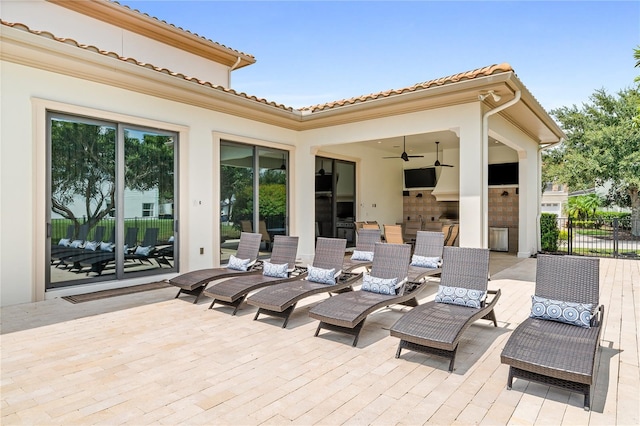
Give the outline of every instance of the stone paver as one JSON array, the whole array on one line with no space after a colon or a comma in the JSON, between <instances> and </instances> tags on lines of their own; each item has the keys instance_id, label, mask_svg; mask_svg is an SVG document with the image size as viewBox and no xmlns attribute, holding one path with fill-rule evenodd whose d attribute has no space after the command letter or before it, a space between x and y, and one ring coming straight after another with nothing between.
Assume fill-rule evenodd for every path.
<instances>
[{"instance_id":1,"label":"stone paver","mask_svg":"<svg viewBox=\"0 0 640 426\"><path fill-rule=\"evenodd\" d=\"M74 305L59 299L2 308L1 312L1 424L6 425L35 424L87 425L148 424L302 424L410 424L542 424L640 424L640 370L639 365L640 261L601 259L601 302L606 306L600 366L591 412L584 412L580 395L516 379L512 391L506 390L508 367L499 362L500 353L511 332L528 314L535 277L535 259L518 260L503 258L492 264L491 288L502 288L503 295L496 309L499 328L480 322L471 326L462 339L453 374L447 371L449 361L405 350L401 359L394 358L398 341L388 335L388 328L409 308L393 307L377 312L368 318L357 348L351 347L351 337L325 331L313 338L317 323L306 316L310 306L324 299L323 295L303 301L286 329L280 329L281 322L267 317L253 322L254 308L245 305L235 318L225 306L209 310L207 299L194 306L189 299L172 299L176 292L170 288ZM434 291L424 291L424 301L433 298Z\"/></svg>"}]
</instances>

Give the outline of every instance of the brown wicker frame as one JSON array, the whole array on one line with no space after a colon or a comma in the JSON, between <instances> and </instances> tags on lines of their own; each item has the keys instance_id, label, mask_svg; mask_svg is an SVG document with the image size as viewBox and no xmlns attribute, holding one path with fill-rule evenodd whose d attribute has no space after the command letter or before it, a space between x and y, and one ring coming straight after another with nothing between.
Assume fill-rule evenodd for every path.
<instances>
[{"instance_id":1,"label":"brown wicker frame","mask_svg":"<svg viewBox=\"0 0 640 426\"><path fill-rule=\"evenodd\" d=\"M373 252L376 243L381 241L381 235L379 229L360 229L357 233L357 241L355 250ZM345 257L343 264L343 271L348 272L360 267L370 267L373 263L369 261L353 260L351 258L351 254Z\"/></svg>"},{"instance_id":2,"label":"brown wicker frame","mask_svg":"<svg viewBox=\"0 0 640 426\"><path fill-rule=\"evenodd\" d=\"M342 294L322 302L310 310L309 316L320 321L314 336L318 336L321 329L345 333L355 336L351 346L356 347L360 332L368 315L386 306L393 304L405 304L411 306L417 306L416 294L425 286L420 286L410 289L403 289L399 295L386 295L360 290L349 293ZM411 250L411 246L404 244L396 244L376 243L374 253L374 258L371 275L380 278L396 278L400 281L406 279Z\"/></svg>"},{"instance_id":3,"label":"brown wicker frame","mask_svg":"<svg viewBox=\"0 0 640 426\"><path fill-rule=\"evenodd\" d=\"M220 279L243 274L249 274L261 272L256 268L258 264L257 260L262 236L258 233L252 233L242 232L236 256L241 259L250 259L255 262L248 271L242 271L231 269L224 267L199 270L182 274L169 280L170 284L180 288L175 297L176 299L182 294L186 294L196 296L193 304L197 303L205 288L208 283Z\"/></svg>"},{"instance_id":4,"label":"brown wicker frame","mask_svg":"<svg viewBox=\"0 0 640 426\"><path fill-rule=\"evenodd\" d=\"M445 357L450 360L449 371L453 372L456 354L460 339L469 326L477 320L484 319L490 320L497 328L497 321L493 310L501 294L500 290L496 291L487 291L489 264L489 249L471 248L444 247L443 254L443 265L440 284L444 285L484 291L493 296L480 308L475 308L432 301L413 309L396 322L390 329L390 335L401 339L396 354L396 358L400 357L402 349L408 349L414 351Z\"/></svg>"},{"instance_id":5,"label":"brown wicker frame","mask_svg":"<svg viewBox=\"0 0 640 426\"><path fill-rule=\"evenodd\" d=\"M444 240L444 235L442 232L418 231L416 234L415 248L413 254L415 255L427 257L437 257L442 258L443 254ZM409 265L408 274L408 279L412 282L419 282L428 276L438 276L442 272L441 268L427 268Z\"/></svg>"},{"instance_id":6,"label":"brown wicker frame","mask_svg":"<svg viewBox=\"0 0 640 426\"><path fill-rule=\"evenodd\" d=\"M315 294L324 293L337 293L352 290L352 285L362 274L342 272L335 285L329 285L312 282L302 279L282 283L267 287L253 294L246 299L248 304L258 307L254 320L258 320L260 313L274 317L284 318L282 328L286 328L290 316L299 301ZM326 269L342 270L346 243L345 239L319 237L317 241L313 266Z\"/></svg>"},{"instance_id":7,"label":"brown wicker frame","mask_svg":"<svg viewBox=\"0 0 640 426\"><path fill-rule=\"evenodd\" d=\"M604 312L604 306L599 306L599 259L571 256L538 255L535 295L549 299L579 303L592 303L596 314L592 318L590 329L558 322L533 318L528 318L513 331L501 354L501 362L510 366L507 388L511 389L514 377L557 387L584 394L584 408L589 411L591 388L595 382L598 352Z\"/></svg>"},{"instance_id":8,"label":"brown wicker frame","mask_svg":"<svg viewBox=\"0 0 640 426\"><path fill-rule=\"evenodd\" d=\"M204 295L213 299L208 309L212 309L215 303L229 306L234 308L232 315L235 315L240 306L244 301L247 295L251 292L267 286L301 278L307 269L295 266L298 243L298 236L291 236L275 235L271 256L269 262L275 264L288 264L291 271L286 278L279 278L267 276L260 274L243 275L238 277L231 278L208 287L204 291Z\"/></svg>"}]
</instances>

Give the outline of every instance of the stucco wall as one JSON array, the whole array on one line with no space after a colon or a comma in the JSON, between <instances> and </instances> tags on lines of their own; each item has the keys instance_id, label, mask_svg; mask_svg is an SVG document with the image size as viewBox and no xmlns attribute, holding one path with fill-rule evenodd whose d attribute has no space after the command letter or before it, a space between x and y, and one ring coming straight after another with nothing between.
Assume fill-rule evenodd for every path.
<instances>
[{"instance_id":1,"label":"stucco wall","mask_svg":"<svg viewBox=\"0 0 640 426\"><path fill-rule=\"evenodd\" d=\"M218 240L219 218L219 205L214 197L218 183L216 176L219 148L213 133L224 133L241 141L249 138L253 142L295 151L296 134L292 131L232 116L57 74L2 61L1 165L2 174L0 214L1 258L0 304L5 305L32 301L44 297L44 270L48 263L44 257L46 244L44 225L46 217L46 121L43 113L47 109L171 130L179 132L180 188L180 246L182 271L214 266L219 262ZM292 193L292 215L296 215L295 206L299 204ZM94 291L110 284L99 284L90 286ZM204 247L204 255L199 254L200 247ZM298 232L294 225L292 232ZM137 279L144 282L149 279Z\"/></svg>"},{"instance_id":2,"label":"stucco wall","mask_svg":"<svg viewBox=\"0 0 640 426\"><path fill-rule=\"evenodd\" d=\"M8 22L26 24L31 30L42 31L47 31L60 38L70 38L81 44L93 46L105 51L114 52L121 56L177 72L225 87L229 87L229 67L208 60L128 31L78 13L57 5L41 0L30 0L28 1L2 1L1 9L2 19Z\"/></svg>"}]
</instances>

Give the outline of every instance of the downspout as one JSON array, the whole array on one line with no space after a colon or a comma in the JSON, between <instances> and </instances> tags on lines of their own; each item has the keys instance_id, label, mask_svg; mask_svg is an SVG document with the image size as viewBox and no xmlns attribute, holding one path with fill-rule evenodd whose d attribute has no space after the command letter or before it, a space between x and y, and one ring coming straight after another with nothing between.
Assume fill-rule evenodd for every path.
<instances>
[{"instance_id":1,"label":"downspout","mask_svg":"<svg viewBox=\"0 0 640 426\"><path fill-rule=\"evenodd\" d=\"M538 200L537 203L538 209L537 207L536 228L536 248L537 252L541 252L541 231L540 227L541 209L541 202L542 192L539 188L537 195ZM541 178L542 174L542 162L541 155L542 151L556 146L564 142L564 138L561 137L558 142L553 143L542 146L538 148L538 174Z\"/></svg>"},{"instance_id":2,"label":"downspout","mask_svg":"<svg viewBox=\"0 0 640 426\"><path fill-rule=\"evenodd\" d=\"M240 64L242 58L239 56L238 55L236 62L229 68L228 73L228 86L227 88L231 89L231 72L235 70Z\"/></svg>"},{"instance_id":3,"label":"downspout","mask_svg":"<svg viewBox=\"0 0 640 426\"><path fill-rule=\"evenodd\" d=\"M488 120L490 116L503 110L519 102L521 95L521 91L517 90L513 99L499 106L484 113L482 119L482 203L482 248L488 248L488 235L489 231L488 226L488 132Z\"/></svg>"}]
</instances>

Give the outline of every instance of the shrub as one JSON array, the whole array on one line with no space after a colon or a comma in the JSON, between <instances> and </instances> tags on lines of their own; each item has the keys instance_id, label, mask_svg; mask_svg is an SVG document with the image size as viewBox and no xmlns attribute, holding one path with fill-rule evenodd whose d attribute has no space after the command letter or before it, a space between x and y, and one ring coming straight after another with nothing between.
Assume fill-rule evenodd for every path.
<instances>
[{"instance_id":1,"label":"shrub","mask_svg":"<svg viewBox=\"0 0 640 426\"><path fill-rule=\"evenodd\" d=\"M557 242L558 246L563 246L568 243L568 231L566 230L560 230L558 234L558 240Z\"/></svg>"},{"instance_id":2,"label":"shrub","mask_svg":"<svg viewBox=\"0 0 640 426\"><path fill-rule=\"evenodd\" d=\"M558 247L558 239L560 232L558 228L557 221L557 215L549 213L542 213L540 218L541 240L541 249L544 251L553 252L557 251Z\"/></svg>"}]
</instances>

